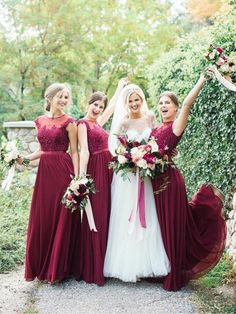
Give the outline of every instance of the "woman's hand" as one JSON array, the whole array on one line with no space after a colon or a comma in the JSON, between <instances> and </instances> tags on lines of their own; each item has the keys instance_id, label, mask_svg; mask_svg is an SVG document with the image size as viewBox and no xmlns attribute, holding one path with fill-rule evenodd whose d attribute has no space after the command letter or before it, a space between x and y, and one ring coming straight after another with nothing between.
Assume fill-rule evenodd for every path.
<instances>
[{"instance_id":1,"label":"woman's hand","mask_svg":"<svg viewBox=\"0 0 236 314\"><path fill-rule=\"evenodd\" d=\"M171 153L171 157L174 158L179 158L180 154L177 148L176 148L172 150Z\"/></svg>"},{"instance_id":2,"label":"woman's hand","mask_svg":"<svg viewBox=\"0 0 236 314\"><path fill-rule=\"evenodd\" d=\"M116 87L120 90L122 90L125 86L129 84L128 78L126 76L125 78L121 78L118 83L118 87Z\"/></svg>"},{"instance_id":3,"label":"woman's hand","mask_svg":"<svg viewBox=\"0 0 236 314\"><path fill-rule=\"evenodd\" d=\"M24 157L20 156L16 159L16 163L20 165L23 165Z\"/></svg>"},{"instance_id":4,"label":"woman's hand","mask_svg":"<svg viewBox=\"0 0 236 314\"><path fill-rule=\"evenodd\" d=\"M207 68L201 75L200 78L201 79L204 81L205 81L209 80L213 78L214 71L212 67L210 66L208 67Z\"/></svg>"}]
</instances>

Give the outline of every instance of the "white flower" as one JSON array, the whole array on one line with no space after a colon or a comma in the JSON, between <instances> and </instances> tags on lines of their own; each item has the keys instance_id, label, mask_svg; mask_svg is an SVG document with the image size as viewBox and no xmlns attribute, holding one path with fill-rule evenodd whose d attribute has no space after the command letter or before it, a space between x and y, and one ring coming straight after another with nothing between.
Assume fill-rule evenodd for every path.
<instances>
[{"instance_id":1,"label":"white flower","mask_svg":"<svg viewBox=\"0 0 236 314\"><path fill-rule=\"evenodd\" d=\"M5 155L4 160L8 163L12 161L12 160L16 160L18 156L18 152L12 151L11 151Z\"/></svg>"},{"instance_id":2,"label":"white flower","mask_svg":"<svg viewBox=\"0 0 236 314\"><path fill-rule=\"evenodd\" d=\"M116 150L116 153L119 154L123 154L125 151L125 147L123 145L119 145Z\"/></svg>"},{"instance_id":3,"label":"white flower","mask_svg":"<svg viewBox=\"0 0 236 314\"><path fill-rule=\"evenodd\" d=\"M79 184L87 185L88 181L89 181L88 178L84 177L84 178L79 179Z\"/></svg>"},{"instance_id":4,"label":"white flower","mask_svg":"<svg viewBox=\"0 0 236 314\"><path fill-rule=\"evenodd\" d=\"M229 65L230 64L226 63L224 64L220 67L220 71L224 73L228 73L230 69L229 70Z\"/></svg>"},{"instance_id":5,"label":"white flower","mask_svg":"<svg viewBox=\"0 0 236 314\"><path fill-rule=\"evenodd\" d=\"M212 60L214 59L216 54L216 50L212 50L214 51L209 54L209 59Z\"/></svg>"},{"instance_id":6,"label":"white flower","mask_svg":"<svg viewBox=\"0 0 236 314\"><path fill-rule=\"evenodd\" d=\"M133 163L134 162L136 162L142 158L146 153L146 151L145 151L143 146L139 146L141 147L136 147L132 148L130 153L131 153Z\"/></svg>"},{"instance_id":7,"label":"white flower","mask_svg":"<svg viewBox=\"0 0 236 314\"><path fill-rule=\"evenodd\" d=\"M137 161L136 165L140 168L147 169L147 163L144 159L140 159L142 160Z\"/></svg>"},{"instance_id":8,"label":"white flower","mask_svg":"<svg viewBox=\"0 0 236 314\"><path fill-rule=\"evenodd\" d=\"M127 158L122 155L119 155L118 158L118 162L121 164L123 164L127 162Z\"/></svg>"},{"instance_id":9,"label":"white flower","mask_svg":"<svg viewBox=\"0 0 236 314\"><path fill-rule=\"evenodd\" d=\"M155 142L150 144L151 146L151 152L153 153L154 152L158 152L159 151L159 147L157 143Z\"/></svg>"},{"instance_id":10,"label":"white flower","mask_svg":"<svg viewBox=\"0 0 236 314\"><path fill-rule=\"evenodd\" d=\"M80 184L78 181L72 180L70 184L70 188L73 192L77 190L79 188L79 184Z\"/></svg>"}]
</instances>

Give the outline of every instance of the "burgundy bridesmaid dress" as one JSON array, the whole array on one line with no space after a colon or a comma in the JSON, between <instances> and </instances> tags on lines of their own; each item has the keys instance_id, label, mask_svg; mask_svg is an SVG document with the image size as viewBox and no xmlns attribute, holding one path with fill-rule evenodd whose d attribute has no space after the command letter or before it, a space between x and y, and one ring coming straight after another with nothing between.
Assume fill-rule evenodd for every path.
<instances>
[{"instance_id":1,"label":"burgundy bridesmaid dress","mask_svg":"<svg viewBox=\"0 0 236 314\"><path fill-rule=\"evenodd\" d=\"M110 192L111 188L112 174L111 170L109 170L108 165L112 157L108 149L108 134L101 126L84 118L78 121L78 124L83 123L87 126L87 130L88 146L90 155L87 168L87 172L94 180L95 187L97 192L90 195L90 199L97 232L90 231L87 218L86 213L83 213L82 230L82 274L80 278L77 276L78 281L81 279L88 283L95 283L98 285L104 285L105 281L103 273L104 262L106 250L107 242L111 200Z\"/></svg>"},{"instance_id":2,"label":"burgundy bridesmaid dress","mask_svg":"<svg viewBox=\"0 0 236 314\"><path fill-rule=\"evenodd\" d=\"M221 199L214 194L214 188L210 185L203 185L196 193L190 202L188 202L184 180L179 170L175 167L169 167L165 173L153 180L153 189L155 193L155 202L164 244L171 266L171 271L163 280L163 289L176 291L185 285L191 279L199 277L214 267L219 260L223 252L225 246L226 232L226 226L222 214L223 205ZM177 136L173 133L172 126L173 122L167 122L156 128L152 132L151 136L155 137L160 149L165 150L171 162L171 152L177 145L182 136ZM162 192L160 188L166 185L166 187Z\"/></svg>"},{"instance_id":3,"label":"burgundy bridesmaid dress","mask_svg":"<svg viewBox=\"0 0 236 314\"><path fill-rule=\"evenodd\" d=\"M71 180L73 173L73 167L70 155L66 152L69 144L68 133L66 129L69 123L74 122L74 120L66 114L56 118L51 118L45 115L37 118L35 122L38 130L38 139L41 146L42 154L40 158L36 180L33 195L29 221L27 237L25 271L25 278L29 281L37 277L38 279L47 281L51 283L74 275L73 271L73 267L78 267L78 264L74 265L73 262L74 255L79 256L81 227L80 214L78 211L72 213L61 204L61 200L64 193Z\"/></svg>"}]
</instances>

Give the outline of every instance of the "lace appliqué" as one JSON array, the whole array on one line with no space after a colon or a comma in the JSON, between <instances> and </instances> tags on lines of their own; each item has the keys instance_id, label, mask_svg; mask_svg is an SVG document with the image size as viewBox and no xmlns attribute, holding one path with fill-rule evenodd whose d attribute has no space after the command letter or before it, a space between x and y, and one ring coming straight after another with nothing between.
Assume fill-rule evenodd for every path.
<instances>
[{"instance_id":1,"label":"lace appliqu\u00e9","mask_svg":"<svg viewBox=\"0 0 236 314\"><path fill-rule=\"evenodd\" d=\"M108 134L101 126L96 123L91 122L85 119L82 119L78 121L78 124L84 123L85 124L87 128L87 132L88 144L89 152L92 154L98 151L103 150L108 150Z\"/></svg>"},{"instance_id":2,"label":"lace appliqu\u00e9","mask_svg":"<svg viewBox=\"0 0 236 314\"><path fill-rule=\"evenodd\" d=\"M66 129L68 125L68 124L76 122L74 121L76 120L72 118L67 115L62 116L54 119L47 116L42 116L37 118L35 121L36 126L38 130L38 139L40 144L43 151L67 151L69 144L69 142L68 133Z\"/></svg>"}]
</instances>

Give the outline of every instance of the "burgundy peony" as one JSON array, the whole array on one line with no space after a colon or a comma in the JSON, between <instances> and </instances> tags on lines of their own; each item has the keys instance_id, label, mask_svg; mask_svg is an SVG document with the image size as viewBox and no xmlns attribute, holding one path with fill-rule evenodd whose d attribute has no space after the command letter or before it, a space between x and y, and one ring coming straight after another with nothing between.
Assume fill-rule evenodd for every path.
<instances>
[{"instance_id":1,"label":"burgundy peony","mask_svg":"<svg viewBox=\"0 0 236 314\"><path fill-rule=\"evenodd\" d=\"M150 154L145 154L143 157L144 160L148 162L146 163L155 164L156 160L155 156L154 156Z\"/></svg>"},{"instance_id":2,"label":"burgundy peony","mask_svg":"<svg viewBox=\"0 0 236 314\"><path fill-rule=\"evenodd\" d=\"M80 184L78 191L81 195L82 194L86 193L87 189L86 185L82 184Z\"/></svg>"}]
</instances>

